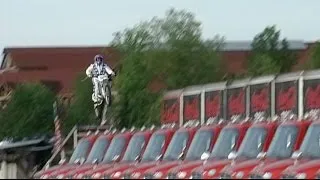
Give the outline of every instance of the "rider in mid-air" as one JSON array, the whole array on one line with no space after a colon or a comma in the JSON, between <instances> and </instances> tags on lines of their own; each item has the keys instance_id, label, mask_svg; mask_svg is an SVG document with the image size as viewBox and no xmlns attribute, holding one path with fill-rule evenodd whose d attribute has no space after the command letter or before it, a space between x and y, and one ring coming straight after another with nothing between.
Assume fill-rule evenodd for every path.
<instances>
[{"instance_id":1,"label":"rider in mid-air","mask_svg":"<svg viewBox=\"0 0 320 180\"><path fill-rule=\"evenodd\" d=\"M101 55L96 55L94 58L94 63L89 66L86 70L86 75L90 78L92 78L93 88L93 92L94 94L93 99L94 103L96 103L102 98L100 94L99 93L98 80L98 76L107 74L108 76L113 75L111 76L115 76L115 74L113 70L105 63L103 61L103 56Z\"/></svg>"}]
</instances>

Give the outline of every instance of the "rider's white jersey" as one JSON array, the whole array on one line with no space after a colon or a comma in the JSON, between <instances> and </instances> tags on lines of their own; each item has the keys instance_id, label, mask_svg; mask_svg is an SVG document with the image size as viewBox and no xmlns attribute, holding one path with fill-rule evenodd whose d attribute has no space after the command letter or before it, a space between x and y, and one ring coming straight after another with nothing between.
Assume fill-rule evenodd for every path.
<instances>
[{"instance_id":1,"label":"rider's white jersey","mask_svg":"<svg viewBox=\"0 0 320 180\"><path fill-rule=\"evenodd\" d=\"M95 64L90 64L90 65L86 70L86 75L89 77L91 77L95 75L95 74L97 75L104 74L104 72L108 73L109 75L114 74L113 70L106 64L103 64L99 66Z\"/></svg>"}]
</instances>

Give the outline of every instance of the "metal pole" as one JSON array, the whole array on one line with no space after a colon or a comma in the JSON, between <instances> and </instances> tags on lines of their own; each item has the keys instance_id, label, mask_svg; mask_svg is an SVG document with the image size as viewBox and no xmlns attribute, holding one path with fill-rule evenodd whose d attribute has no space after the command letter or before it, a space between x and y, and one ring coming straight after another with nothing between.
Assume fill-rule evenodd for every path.
<instances>
[{"instance_id":1,"label":"metal pole","mask_svg":"<svg viewBox=\"0 0 320 180\"><path fill-rule=\"evenodd\" d=\"M54 146L54 151L59 151L57 150L61 149L61 155L60 153L61 159L65 159L65 153L64 149L60 147L62 144L62 136L61 129L61 125L59 117L57 101L55 101L53 105L54 114L55 118L54 116L55 133L55 136L56 140Z\"/></svg>"}]
</instances>

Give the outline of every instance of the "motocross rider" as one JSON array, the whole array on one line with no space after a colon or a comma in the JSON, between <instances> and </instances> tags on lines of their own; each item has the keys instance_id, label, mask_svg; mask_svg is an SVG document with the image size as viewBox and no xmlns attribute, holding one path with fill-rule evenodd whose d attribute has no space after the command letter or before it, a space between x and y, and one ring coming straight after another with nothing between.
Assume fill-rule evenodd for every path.
<instances>
[{"instance_id":1,"label":"motocross rider","mask_svg":"<svg viewBox=\"0 0 320 180\"><path fill-rule=\"evenodd\" d=\"M100 94L99 93L98 80L98 76L107 74L108 76L113 75L111 76L115 76L115 72L105 63L103 61L103 56L99 54L94 57L94 63L89 65L89 66L86 70L86 75L90 78L92 78L93 88L93 92L94 94L93 99L94 103L96 103L102 98Z\"/></svg>"}]
</instances>

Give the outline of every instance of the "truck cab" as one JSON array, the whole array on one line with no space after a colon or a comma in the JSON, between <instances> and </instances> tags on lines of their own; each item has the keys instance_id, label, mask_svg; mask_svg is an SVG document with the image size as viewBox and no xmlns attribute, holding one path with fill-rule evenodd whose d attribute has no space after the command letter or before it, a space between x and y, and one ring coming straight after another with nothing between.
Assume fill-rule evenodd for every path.
<instances>
[{"instance_id":1,"label":"truck cab","mask_svg":"<svg viewBox=\"0 0 320 180\"><path fill-rule=\"evenodd\" d=\"M114 136L104 157L102 161L99 165L102 164L111 164L119 162L122 158L130 140L133 135L133 132L131 131L123 131L118 134ZM64 171L59 171L51 176L51 178L63 179L67 178L71 178L74 176L67 173L73 171L73 169L68 169ZM98 165L95 163L86 165L87 169L89 166L92 170L92 168L96 168Z\"/></svg>"},{"instance_id":2,"label":"truck cab","mask_svg":"<svg viewBox=\"0 0 320 180\"><path fill-rule=\"evenodd\" d=\"M166 163L183 160L185 156L187 151L189 148L195 133L198 128L196 127L188 128L184 127L180 127L175 133L165 153L161 162L159 161L144 163L140 165L130 168L123 173L123 178L126 179L141 179L146 171L150 169L163 164Z\"/></svg>"},{"instance_id":3,"label":"truck cab","mask_svg":"<svg viewBox=\"0 0 320 180\"><path fill-rule=\"evenodd\" d=\"M251 171L258 166L266 165L284 159L290 158L293 152L299 149L306 132L311 122L311 121L307 120L295 121L289 121L289 120L282 123L277 129L273 139L267 152L265 156L260 158L249 160L242 162L238 163L234 163L225 167L221 172L221 177L219 178L226 179L245 179L249 178Z\"/></svg>"},{"instance_id":4,"label":"truck cab","mask_svg":"<svg viewBox=\"0 0 320 180\"><path fill-rule=\"evenodd\" d=\"M320 121L315 121L317 122L312 123L309 128L306 134L300 149L293 154L291 159L280 161L276 163L272 163L266 167L262 167L256 170L256 174L263 176L269 176L273 178L279 178L288 179L286 178L294 179L298 178L299 179L314 179L318 170L320 169L320 146L319 142L320 134ZM274 165L278 167L276 171L275 169L270 167ZM265 175L267 171L267 175Z\"/></svg>"},{"instance_id":5,"label":"truck cab","mask_svg":"<svg viewBox=\"0 0 320 180\"><path fill-rule=\"evenodd\" d=\"M157 130L156 130L152 135L148 143L139 163L140 164L147 164L154 161L161 161L162 157L166 150L172 138L172 137L176 131L176 128L162 128ZM91 179L99 179L102 177L106 179L115 179L120 178L120 177L124 171L132 167L138 166L136 165L139 164L135 161L136 162L126 163L120 163L110 168L103 168L103 167L92 170L84 173L86 178Z\"/></svg>"},{"instance_id":6,"label":"truck cab","mask_svg":"<svg viewBox=\"0 0 320 180\"><path fill-rule=\"evenodd\" d=\"M140 161L142 153L145 151L146 146L149 141L150 138L154 131L152 127L151 129L139 131L135 133L132 137L130 141L123 157L119 163L115 164L102 164L96 167L95 171L103 171L110 168L115 167L113 166L121 164L134 163ZM87 171L91 171L93 167L88 167L76 168L78 169L71 171L66 175L70 177L72 176L72 179L78 179L83 178Z\"/></svg>"},{"instance_id":7,"label":"truck cab","mask_svg":"<svg viewBox=\"0 0 320 180\"><path fill-rule=\"evenodd\" d=\"M71 168L69 167L73 168L82 164L88 156L92 148L92 147L96 140L98 136L95 134L88 134L87 136L82 138L77 145L69 161L70 162L60 164L52 167L48 169L37 172L34 176L34 178L47 179L54 173L64 169Z\"/></svg>"},{"instance_id":8,"label":"truck cab","mask_svg":"<svg viewBox=\"0 0 320 180\"><path fill-rule=\"evenodd\" d=\"M254 159L264 154L268 149L279 123L277 122L264 121L262 122L256 122L248 129L239 149L234 155L233 159L228 158L226 159L218 160L204 164L203 166L196 169L194 171L192 174L192 178L201 179L199 178L208 179L216 179L220 177L220 172L224 167L233 163L239 163L250 159ZM189 169L184 169L180 167L175 170L176 175L177 174L185 172Z\"/></svg>"},{"instance_id":9,"label":"truck cab","mask_svg":"<svg viewBox=\"0 0 320 180\"><path fill-rule=\"evenodd\" d=\"M214 125L204 126L197 130L197 131L193 139L189 149L184 160L185 161L174 161L162 164L146 171L144 175L144 178L149 179L157 178L157 179L161 178L165 178L168 176L168 172L171 168L178 167L179 167L189 162L193 162L198 161L200 160L202 155L211 151L220 133L220 132L224 125L220 124L218 124Z\"/></svg>"}]
</instances>

